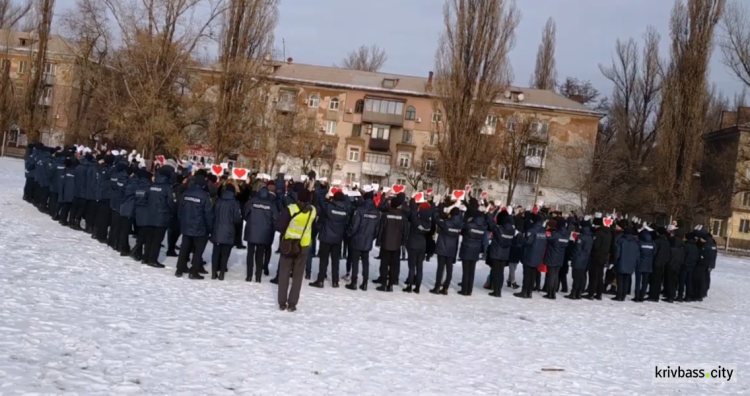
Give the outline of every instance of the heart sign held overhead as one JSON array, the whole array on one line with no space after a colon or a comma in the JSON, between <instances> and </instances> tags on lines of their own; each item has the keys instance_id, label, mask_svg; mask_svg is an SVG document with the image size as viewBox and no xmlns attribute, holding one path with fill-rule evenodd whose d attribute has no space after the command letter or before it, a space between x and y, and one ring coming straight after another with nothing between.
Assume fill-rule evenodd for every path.
<instances>
[{"instance_id":1,"label":"heart sign held overhead","mask_svg":"<svg viewBox=\"0 0 750 396\"><path fill-rule=\"evenodd\" d=\"M234 168L232 172L232 177L235 179L242 180L246 178L248 174L247 170L243 168Z\"/></svg>"},{"instance_id":2,"label":"heart sign held overhead","mask_svg":"<svg viewBox=\"0 0 750 396\"><path fill-rule=\"evenodd\" d=\"M452 197L456 200L463 200L466 194L466 191L460 190L454 190L452 194Z\"/></svg>"},{"instance_id":3,"label":"heart sign held overhead","mask_svg":"<svg viewBox=\"0 0 750 396\"><path fill-rule=\"evenodd\" d=\"M405 186L397 184L394 184L391 189L396 195L405 191Z\"/></svg>"},{"instance_id":4,"label":"heart sign held overhead","mask_svg":"<svg viewBox=\"0 0 750 396\"><path fill-rule=\"evenodd\" d=\"M426 194L428 195L432 195L434 191L432 188L430 188L426 190Z\"/></svg>"},{"instance_id":5,"label":"heart sign held overhead","mask_svg":"<svg viewBox=\"0 0 750 396\"><path fill-rule=\"evenodd\" d=\"M467 192L471 191L472 187L472 186L467 184L465 187L465 191Z\"/></svg>"},{"instance_id":6,"label":"heart sign held overhead","mask_svg":"<svg viewBox=\"0 0 750 396\"><path fill-rule=\"evenodd\" d=\"M339 192L343 191L342 188L335 188L335 187L330 189L330 194L333 195L337 193L338 192Z\"/></svg>"},{"instance_id":7,"label":"heart sign held overhead","mask_svg":"<svg viewBox=\"0 0 750 396\"><path fill-rule=\"evenodd\" d=\"M163 166L166 162L166 158L162 155L158 155L157 157L156 155L156 160L159 164Z\"/></svg>"},{"instance_id":8,"label":"heart sign held overhead","mask_svg":"<svg viewBox=\"0 0 750 396\"><path fill-rule=\"evenodd\" d=\"M416 203L421 203L426 202L425 198L425 194L422 192L418 192L414 194L413 197Z\"/></svg>"},{"instance_id":9,"label":"heart sign held overhead","mask_svg":"<svg viewBox=\"0 0 750 396\"><path fill-rule=\"evenodd\" d=\"M602 220L604 221L603 222L604 226L609 227L613 224L613 220L610 218L606 218Z\"/></svg>"},{"instance_id":10,"label":"heart sign held overhead","mask_svg":"<svg viewBox=\"0 0 750 396\"><path fill-rule=\"evenodd\" d=\"M482 198L486 198L488 195L487 191L483 191L481 194L481 196Z\"/></svg>"},{"instance_id":11,"label":"heart sign held overhead","mask_svg":"<svg viewBox=\"0 0 750 396\"><path fill-rule=\"evenodd\" d=\"M211 166L211 172L217 176L221 176L223 174L224 168L220 165L215 164Z\"/></svg>"}]
</instances>

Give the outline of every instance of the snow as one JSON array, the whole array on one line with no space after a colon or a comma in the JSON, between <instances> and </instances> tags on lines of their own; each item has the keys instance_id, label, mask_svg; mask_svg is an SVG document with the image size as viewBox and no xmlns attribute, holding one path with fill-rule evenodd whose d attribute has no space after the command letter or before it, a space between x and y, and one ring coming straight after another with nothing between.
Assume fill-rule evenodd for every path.
<instances>
[{"instance_id":1,"label":"snow","mask_svg":"<svg viewBox=\"0 0 750 396\"><path fill-rule=\"evenodd\" d=\"M434 296L425 291L433 285L436 260L426 263L423 294L377 293L372 284L368 292L303 286L298 312L290 313L277 310L275 285L244 283L246 251L233 250L226 281L194 281L173 276L175 259L162 257L167 269L150 268L118 255L84 234L60 226L22 200L22 161L0 158L0 395L115 395L356 395L604 395L743 394L750 390L744 375L749 359L750 296L747 292L750 276L747 259L720 257L708 298L703 303L681 304L598 301L543 300L537 293L531 301L514 298L506 287L501 299L490 298L481 287L488 268L479 263L474 296L457 296L455 285L448 296ZM652 384L655 362L738 364L739 380L731 383ZM460 263L454 272L454 280L461 279ZM377 272L377 260L372 260L371 273ZM561 368L561 372L547 372L542 368ZM278 260L273 256L272 273Z\"/></svg>"}]
</instances>

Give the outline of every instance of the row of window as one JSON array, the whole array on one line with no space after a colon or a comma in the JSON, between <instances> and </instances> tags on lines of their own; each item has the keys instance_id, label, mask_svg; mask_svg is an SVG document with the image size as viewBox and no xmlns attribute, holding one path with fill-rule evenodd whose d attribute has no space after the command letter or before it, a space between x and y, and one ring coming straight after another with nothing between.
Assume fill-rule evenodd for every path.
<instances>
[{"instance_id":1,"label":"row of window","mask_svg":"<svg viewBox=\"0 0 750 396\"><path fill-rule=\"evenodd\" d=\"M48 75L55 75L56 71L56 65L52 63L45 63L45 69L44 73ZM19 74L23 74L28 70L27 66L27 62L23 60L18 61L17 72ZM0 67L2 67L2 70L9 70L12 63L10 59L3 59L0 63Z\"/></svg>"}]
</instances>

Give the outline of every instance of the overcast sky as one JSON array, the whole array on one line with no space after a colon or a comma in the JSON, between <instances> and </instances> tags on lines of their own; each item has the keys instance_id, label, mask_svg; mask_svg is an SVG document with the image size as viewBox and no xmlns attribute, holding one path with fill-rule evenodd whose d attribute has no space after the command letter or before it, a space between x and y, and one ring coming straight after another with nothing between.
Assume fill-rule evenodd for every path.
<instances>
[{"instance_id":1,"label":"overcast sky","mask_svg":"<svg viewBox=\"0 0 750 396\"><path fill-rule=\"evenodd\" d=\"M443 28L442 13L443 0L281 0L280 21L275 35L280 47L282 37L286 45L286 54L298 62L329 66L341 60L347 52L363 44L376 44L385 49L389 58L382 70L393 73L425 76L433 67L437 40ZM523 16L516 33L517 43L511 54L516 85L528 86L529 78L534 68L536 52L541 39L541 31L548 18L553 16L557 25L556 61L559 81L568 76L591 80L602 93L610 94L612 86L600 73L598 63L610 64L616 40L632 38L640 40L648 25L654 25L662 35L662 57L668 54L668 23L673 0L522 0L517 2ZM732 95L742 87L721 64L721 55L717 49L712 60L710 78L725 94Z\"/></svg>"}]
</instances>

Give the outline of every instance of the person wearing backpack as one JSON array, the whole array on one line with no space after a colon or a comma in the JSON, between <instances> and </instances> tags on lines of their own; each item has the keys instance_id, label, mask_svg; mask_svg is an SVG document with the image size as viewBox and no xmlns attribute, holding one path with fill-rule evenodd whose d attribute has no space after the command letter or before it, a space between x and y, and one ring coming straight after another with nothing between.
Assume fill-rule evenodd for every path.
<instances>
[{"instance_id":1,"label":"person wearing backpack","mask_svg":"<svg viewBox=\"0 0 750 396\"><path fill-rule=\"evenodd\" d=\"M278 283L278 302L280 310L296 311L299 299L304 269L312 240L312 225L317 215L315 207L310 204L311 192L302 186L296 193L296 202L291 204L281 212L276 224L276 230L282 233L283 237L280 243L280 253ZM291 289L289 283L290 273L292 278Z\"/></svg>"}]
</instances>

